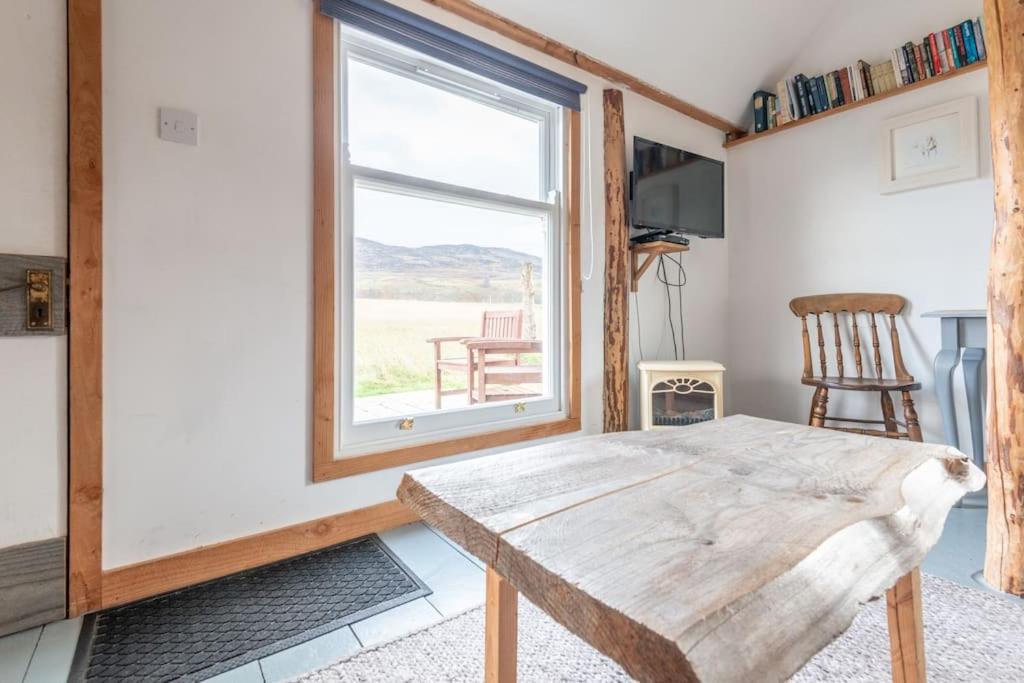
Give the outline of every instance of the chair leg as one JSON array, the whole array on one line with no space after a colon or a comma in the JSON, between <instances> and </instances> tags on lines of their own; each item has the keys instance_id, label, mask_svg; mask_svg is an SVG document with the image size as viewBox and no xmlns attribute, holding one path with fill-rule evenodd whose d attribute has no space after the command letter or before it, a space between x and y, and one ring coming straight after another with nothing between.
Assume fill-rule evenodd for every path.
<instances>
[{"instance_id":1,"label":"chair leg","mask_svg":"<svg viewBox=\"0 0 1024 683\"><path fill-rule=\"evenodd\" d=\"M909 440L917 442L923 442L923 438L919 423L917 414L911 392L909 391L902 391L903 406Z\"/></svg>"},{"instance_id":2,"label":"chair leg","mask_svg":"<svg viewBox=\"0 0 1024 683\"><path fill-rule=\"evenodd\" d=\"M811 402L809 412L808 421L807 425L813 425L814 421L814 412L818 399L821 388L817 387L814 391Z\"/></svg>"},{"instance_id":3,"label":"chair leg","mask_svg":"<svg viewBox=\"0 0 1024 683\"><path fill-rule=\"evenodd\" d=\"M817 387L813 398L810 425L816 427L824 427L827 414L828 391L828 387Z\"/></svg>"},{"instance_id":4,"label":"chair leg","mask_svg":"<svg viewBox=\"0 0 1024 683\"><path fill-rule=\"evenodd\" d=\"M474 392L474 355L472 350L468 348L467 353L467 405L472 405L475 399Z\"/></svg>"},{"instance_id":5,"label":"chair leg","mask_svg":"<svg viewBox=\"0 0 1024 683\"><path fill-rule=\"evenodd\" d=\"M442 373L441 369L435 366L434 389L434 397L435 409L441 409L441 391Z\"/></svg>"},{"instance_id":6,"label":"chair leg","mask_svg":"<svg viewBox=\"0 0 1024 683\"><path fill-rule=\"evenodd\" d=\"M898 426L896 422L894 407L890 394L886 391L880 391L881 406L886 433L898 433Z\"/></svg>"},{"instance_id":7,"label":"chair leg","mask_svg":"<svg viewBox=\"0 0 1024 683\"><path fill-rule=\"evenodd\" d=\"M480 351L478 357L478 372L476 392L477 392L477 403L486 403L486 374L485 374L487 362L486 361L486 351Z\"/></svg>"},{"instance_id":8,"label":"chair leg","mask_svg":"<svg viewBox=\"0 0 1024 683\"><path fill-rule=\"evenodd\" d=\"M442 371L440 367L441 355L441 342L436 340L433 343L433 353L435 368L434 376L435 404L435 409L441 409L441 395Z\"/></svg>"}]
</instances>

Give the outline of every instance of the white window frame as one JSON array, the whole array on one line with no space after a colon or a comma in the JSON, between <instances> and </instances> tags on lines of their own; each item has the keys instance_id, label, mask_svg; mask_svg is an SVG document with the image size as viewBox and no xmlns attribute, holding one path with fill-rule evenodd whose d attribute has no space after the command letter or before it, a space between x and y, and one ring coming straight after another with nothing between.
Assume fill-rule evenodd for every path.
<instances>
[{"instance_id":1,"label":"white window frame","mask_svg":"<svg viewBox=\"0 0 1024 683\"><path fill-rule=\"evenodd\" d=\"M566 376L567 360L564 275L566 209L562 201L566 179L564 144L564 114L562 108L427 58L406 49L338 25L339 154L338 193L338 279L339 324L336 347L337 387L336 456L341 458L547 422L567 416ZM353 203L355 187L383 190L422 198L545 218L548 228L542 288L545 314L544 391L542 396L517 401L497 402L358 422L354 421L354 317L352 313L354 297L354 226ZM535 121L539 123L542 166L537 198L516 197L350 163L347 123L347 67L351 58ZM412 429L397 429L404 417L413 417Z\"/></svg>"}]
</instances>

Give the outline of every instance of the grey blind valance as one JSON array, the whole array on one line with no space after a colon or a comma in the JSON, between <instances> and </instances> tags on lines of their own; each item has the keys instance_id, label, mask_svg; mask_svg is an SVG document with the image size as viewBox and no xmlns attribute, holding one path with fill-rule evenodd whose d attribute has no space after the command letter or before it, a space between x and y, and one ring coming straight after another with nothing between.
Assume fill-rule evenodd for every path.
<instances>
[{"instance_id":1,"label":"grey blind valance","mask_svg":"<svg viewBox=\"0 0 1024 683\"><path fill-rule=\"evenodd\" d=\"M320 12L344 23L516 89L575 110L580 110L580 95L586 91L585 85L420 16L381 0L320 0Z\"/></svg>"}]
</instances>

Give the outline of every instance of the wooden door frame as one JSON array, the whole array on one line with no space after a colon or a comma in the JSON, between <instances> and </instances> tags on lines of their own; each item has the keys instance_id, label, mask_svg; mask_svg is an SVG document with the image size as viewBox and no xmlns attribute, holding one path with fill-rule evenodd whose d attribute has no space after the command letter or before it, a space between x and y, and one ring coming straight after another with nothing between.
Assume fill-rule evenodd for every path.
<instances>
[{"instance_id":1,"label":"wooden door frame","mask_svg":"<svg viewBox=\"0 0 1024 683\"><path fill-rule=\"evenodd\" d=\"M99 609L102 604L102 495L103 491L102 342L102 223L103 217L102 100L102 0L67 0L68 143L68 203L69 307L74 316L69 325L68 396L69 423L68 464L68 609L70 617Z\"/></svg>"}]
</instances>

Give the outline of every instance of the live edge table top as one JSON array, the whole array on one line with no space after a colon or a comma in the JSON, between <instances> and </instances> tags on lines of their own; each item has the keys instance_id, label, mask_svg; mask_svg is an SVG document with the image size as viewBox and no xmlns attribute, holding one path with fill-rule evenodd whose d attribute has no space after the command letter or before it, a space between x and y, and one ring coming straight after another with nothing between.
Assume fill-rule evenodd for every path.
<instances>
[{"instance_id":1,"label":"live edge table top","mask_svg":"<svg viewBox=\"0 0 1024 683\"><path fill-rule=\"evenodd\" d=\"M962 495L983 485L984 476L966 457L951 447L868 437L741 416L735 416L675 430L616 433L563 441L406 473L398 492L399 500L498 572L519 592L641 681L782 681L847 628L862 604L884 593L897 579L917 567L939 536L948 510Z\"/></svg>"}]
</instances>

